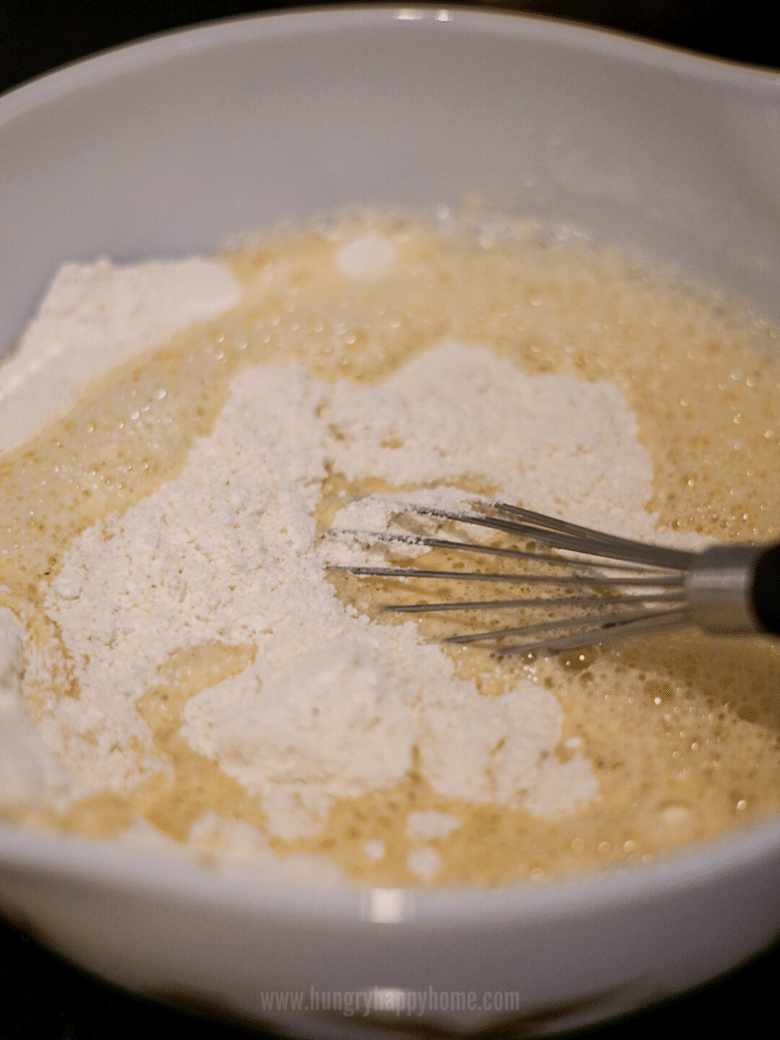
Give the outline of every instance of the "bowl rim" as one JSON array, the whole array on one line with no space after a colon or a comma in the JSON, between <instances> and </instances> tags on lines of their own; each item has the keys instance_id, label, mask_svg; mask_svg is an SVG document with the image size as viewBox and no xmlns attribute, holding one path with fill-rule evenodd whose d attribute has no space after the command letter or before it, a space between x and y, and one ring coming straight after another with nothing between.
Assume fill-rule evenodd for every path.
<instances>
[{"instance_id":1,"label":"bowl rim","mask_svg":"<svg viewBox=\"0 0 780 1040\"><path fill-rule=\"evenodd\" d=\"M458 887L430 887L388 888L361 886L347 879L296 877L283 873L283 860L268 871L253 865L216 867L198 863L186 847L149 850L111 839L92 839L66 834L27 831L0 823L0 889L7 874L51 879L151 898L259 915L282 914L321 922L466 926L475 920L505 923L591 915L609 907L669 903L675 894L694 889L719 888L748 871L776 870L780 854L780 820L771 819L656 857L652 863L547 878L540 882L524 881L496 888Z\"/></svg>"},{"instance_id":2,"label":"bowl rim","mask_svg":"<svg viewBox=\"0 0 780 1040\"><path fill-rule=\"evenodd\" d=\"M183 53L246 43L367 29L444 31L536 41L720 85L730 85L778 98L780 72L703 55L636 37L550 18L466 6L334 6L280 10L219 20L166 32L119 46L41 75L0 96L0 128L37 107L117 77L174 59ZM223 872L198 865L188 853L168 855L70 835L27 831L0 823L0 879L23 870L25 876L46 875L170 899L207 901L209 905L253 913L280 912L323 921L372 922L371 891L348 882L319 886L253 870ZM668 898L671 890L720 883L750 866L760 870L780 858L780 820L769 820L739 831L722 832L714 841L691 846L648 863L602 873L589 873L496 889L393 888L404 896L397 901L395 923L464 924L476 919L500 921L592 913L608 905Z\"/></svg>"},{"instance_id":3,"label":"bowl rim","mask_svg":"<svg viewBox=\"0 0 780 1040\"><path fill-rule=\"evenodd\" d=\"M609 29L546 16L457 4L443 6L416 4L408 6L346 5L281 9L214 20L154 34L110 48L38 75L0 95L0 125L31 108L95 83L169 59L180 53L245 41L397 25L435 27L441 31L474 32L539 41L705 80L751 88L780 87L780 70L703 54L673 45Z\"/></svg>"}]
</instances>

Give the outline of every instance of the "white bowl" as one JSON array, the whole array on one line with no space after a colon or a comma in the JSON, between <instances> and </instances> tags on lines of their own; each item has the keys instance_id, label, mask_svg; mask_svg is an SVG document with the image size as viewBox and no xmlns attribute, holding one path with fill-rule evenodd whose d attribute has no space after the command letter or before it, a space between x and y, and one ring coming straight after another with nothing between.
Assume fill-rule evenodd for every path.
<instances>
[{"instance_id":1,"label":"white bowl","mask_svg":"<svg viewBox=\"0 0 780 1040\"><path fill-rule=\"evenodd\" d=\"M665 258L748 297L771 318L780 316L780 77L598 32L496 13L383 7L311 11L214 24L123 48L44 77L0 99L0 345L14 342L51 274L62 261L108 254L119 261L211 251L232 234L356 202L409 205L458 204L474 192L507 209L561 219ZM287 878L218 877L188 863L140 855L114 845L0 829L0 896L4 908L78 963L132 990L213 1005L308 1036L326 1037L450 1027L463 1031L552 1032L609 1018L703 982L760 950L780 931L780 822L702 849L616 875L489 892L316 889ZM362 994L358 1013L347 1013L356 993ZM420 1008L433 993L440 1006Z\"/></svg>"}]
</instances>

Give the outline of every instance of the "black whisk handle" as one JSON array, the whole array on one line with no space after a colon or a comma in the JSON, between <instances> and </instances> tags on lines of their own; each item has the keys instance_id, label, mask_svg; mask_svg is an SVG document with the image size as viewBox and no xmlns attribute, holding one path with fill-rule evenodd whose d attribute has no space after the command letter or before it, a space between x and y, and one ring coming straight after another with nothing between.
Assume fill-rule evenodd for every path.
<instances>
[{"instance_id":1,"label":"black whisk handle","mask_svg":"<svg viewBox=\"0 0 780 1040\"><path fill-rule=\"evenodd\" d=\"M763 549L754 562L752 592L752 604L756 615L764 631L771 634L780 635L780 544Z\"/></svg>"}]
</instances>

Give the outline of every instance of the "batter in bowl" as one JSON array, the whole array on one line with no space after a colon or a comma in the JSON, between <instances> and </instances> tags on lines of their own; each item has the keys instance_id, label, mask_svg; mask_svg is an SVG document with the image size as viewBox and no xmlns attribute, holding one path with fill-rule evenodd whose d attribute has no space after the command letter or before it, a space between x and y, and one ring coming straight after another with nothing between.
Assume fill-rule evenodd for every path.
<instances>
[{"instance_id":1,"label":"batter in bowl","mask_svg":"<svg viewBox=\"0 0 780 1040\"><path fill-rule=\"evenodd\" d=\"M778 538L779 375L776 333L745 308L651 270L573 234L500 219L467 222L443 212L431 218L365 213L253 242L197 268L199 314L178 298L176 320L159 318L161 269L116 269L104 262L66 270L0 380L0 409L25 415L24 386L48 375L34 360L37 343L69 343L77 355L92 328L103 370L92 382L85 376L22 436L12 422L0 464L5 700L17 736L0 755L0 804L5 817L26 825L143 842L152 830L210 860L239 859L261 866L279 857L311 852L356 880L384 884L498 884L644 860L778 811L778 651L770 641L715 640L689 631L547 659L496 661L484 650L441 646L447 619L400 620L381 613L382 586L329 570L328 564L367 558L362 544L328 537L333 526L372 530L397 523L398 499L459 505L485 494L629 536L690 547L717 540ZM463 564L438 552L414 559L417 565ZM25 748L24 767L12 757L11 745Z\"/></svg>"}]
</instances>

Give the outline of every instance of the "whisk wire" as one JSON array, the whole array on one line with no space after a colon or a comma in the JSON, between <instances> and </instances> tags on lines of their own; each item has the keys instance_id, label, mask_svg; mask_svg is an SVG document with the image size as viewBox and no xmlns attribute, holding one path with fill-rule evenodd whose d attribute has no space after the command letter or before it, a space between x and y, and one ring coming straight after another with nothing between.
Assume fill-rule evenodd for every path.
<instances>
[{"instance_id":1,"label":"whisk wire","mask_svg":"<svg viewBox=\"0 0 780 1040\"><path fill-rule=\"evenodd\" d=\"M565 557L553 555L552 553L496 546L477 542L468 542L403 533L385 532L368 532L346 529L332 532L340 537L347 537L359 540L405 544L430 548L455 549L474 553L541 562L553 565L570 567L578 562L586 564L589 569L646 573L648 565L616 558L606 561L599 559L579 560L573 556ZM400 576L401 568L386 568L393 573ZM381 569L369 569L362 573L380 573ZM671 570L674 566L658 564L659 568ZM585 551L581 548L568 550L582 554ZM354 573L358 573L358 568L348 568ZM454 516L462 514L449 514Z\"/></svg>"},{"instance_id":2,"label":"whisk wire","mask_svg":"<svg viewBox=\"0 0 780 1040\"><path fill-rule=\"evenodd\" d=\"M570 629L573 623L570 618L564 623L551 623L547 626L528 626L500 632L449 637L445 642L452 643L465 643L478 641L480 634L486 638L502 638L535 635L543 637L523 643L498 648L495 656L502 657L524 655L542 650L553 653L579 649L597 643L602 643L624 638L630 635L645 635L678 628L688 622L687 611L682 608L675 611L629 615L605 622L603 615L593 615L578 620L596 622L589 628L555 637L545 638L544 633L561 629L566 623Z\"/></svg>"},{"instance_id":3,"label":"whisk wire","mask_svg":"<svg viewBox=\"0 0 780 1040\"><path fill-rule=\"evenodd\" d=\"M334 570L345 570L355 575L385 577L452 580L491 581L516 584L596 587L682 587L685 577L680 574L660 574L616 577L571 574L565 575L448 571L397 567L350 566Z\"/></svg>"},{"instance_id":4,"label":"whisk wire","mask_svg":"<svg viewBox=\"0 0 780 1040\"><path fill-rule=\"evenodd\" d=\"M463 512L438 509L433 507L413 505L406 507L408 512L484 527L538 540L558 549L638 563L647 566L685 568L694 554L674 548L648 544L594 530L505 503L491 502L489 508L518 518L510 521L480 512Z\"/></svg>"},{"instance_id":5,"label":"whisk wire","mask_svg":"<svg viewBox=\"0 0 780 1040\"><path fill-rule=\"evenodd\" d=\"M661 546L648 546L633 540L597 531L505 503L491 503L472 513L411 504L402 506L400 512L494 531L516 538L528 539L532 544L525 548L410 533L341 531L336 534L375 543L382 542L490 556L544 566L545 573L443 570L412 567L349 566L342 569L356 575L386 578L487 583L568 590L566 595L482 600L467 599L384 605L383 610L411 614L473 611L542 610L563 609L568 613L561 619L449 636L444 642L460 644L495 642L500 656L530 653L538 650L561 651L632 634L660 631L686 623L687 611L685 595L686 568L695 554Z\"/></svg>"}]
</instances>

